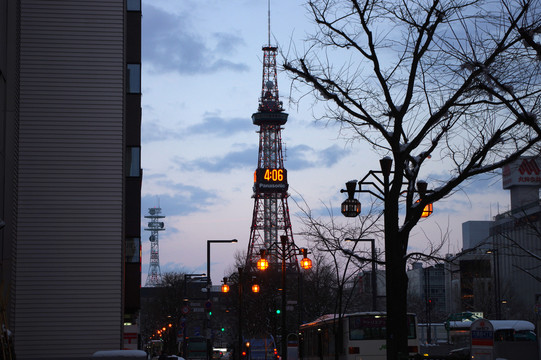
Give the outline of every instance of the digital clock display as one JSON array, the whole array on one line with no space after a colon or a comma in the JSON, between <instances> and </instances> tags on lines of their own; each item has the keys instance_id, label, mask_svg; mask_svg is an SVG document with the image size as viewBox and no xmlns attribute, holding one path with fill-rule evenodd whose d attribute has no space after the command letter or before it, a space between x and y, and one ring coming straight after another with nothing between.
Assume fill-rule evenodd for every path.
<instances>
[{"instance_id":1,"label":"digital clock display","mask_svg":"<svg viewBox=\"0 0 541 360\"><path fill-rule=\"evenodd\" d=\"M260 191L265 193L270 192L285 192L288 190L287 175L287 169L265 168L258 168L255 172L254 177L254 181L256 186Z\"/></svg>"}]
</instances>

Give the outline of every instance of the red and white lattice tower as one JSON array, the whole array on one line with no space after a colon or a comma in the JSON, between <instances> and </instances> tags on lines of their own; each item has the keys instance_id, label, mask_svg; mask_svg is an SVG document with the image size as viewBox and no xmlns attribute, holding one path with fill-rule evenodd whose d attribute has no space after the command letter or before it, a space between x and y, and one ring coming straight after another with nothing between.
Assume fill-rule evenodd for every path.
<instances>
[{"instance_id":1,"label":"red and white lattice tower","mask_svg":"<svg viewBox=\"0 0 541 360\"><path fill-rule=\"evenodd\" d=\"M294 242L287 199L288 193L287 171L284 166L281 136L282 125L287 122L288 114L283 112L282 103L279 99L276 61L277 47L269 45L263 47L263 75L261 96L259 103L258 112L252 115L253 124L260 127L259 134L259 148L257 168L254 175L254 206L247 257L247 268L254 268L260 256L260 250L266 249L270 256L281 240L281 236L287 236L288 248L293 249ZM297 266L297 260L295 255L287 256L288 265ZM272 261L273 257L268 260Z\"/></svg>"},{"instance_id":2,"label":"red and white lattice tower","mask_svg":"<svg viewBox=\"0 0 541 360\"><path fill-rule=\"evenodd\" d=\"M149 214L145 215L145 218L149 219L148 225L145 229L146 231L150 231L151 234L149 238L151 246L149 269L147 278L145 283L145 287L154 287L162 285L162 279L159 261L159 232L165 230L164 221L165 215L161 213L161 207L148 208Z\"/></svg>"}]
</instances>

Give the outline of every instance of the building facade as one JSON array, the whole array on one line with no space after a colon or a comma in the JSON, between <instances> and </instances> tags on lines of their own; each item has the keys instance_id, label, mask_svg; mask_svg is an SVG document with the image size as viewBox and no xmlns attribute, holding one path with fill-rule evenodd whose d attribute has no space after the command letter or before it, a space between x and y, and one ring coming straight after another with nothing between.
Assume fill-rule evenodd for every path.
<instances>
[{"instance_id":1,"label":"building facade","mask_svg":"<svg viewBox=\"0 0 541 360\"><path fill-rule=\"evenodd\" d=\"M407 273L408 277L408 293L410 304L416 307L409 310L416 312L421 322L432 322L437 321L441 322L447 315L449 311L446 294L446 272L443 264L438 264L431 266L423 267L423 263L416 262Z\"/></svg>"},{"instance_id":2,"label":"building facade","mask_svg":"<svg viewBox=\"0 0 541 360\"><path fill-rule=\"evenodd\" d=\"M0 181L2 272L2 298L6 310L5 325L13 332L14 352L18 359L62 358L88 358L94 351L137 347L132 338L124 340L124 324L135 324L139 305L140 271L140 193L142 174L140 167L141 79L141 1L115 0L46 2L35 0L0 0L0 18L2 31L0 35L0 121L4 131L0 135L1 146Z\"/></svg>"},{"instance_id":3,"label":"building facade","mask_svg":"<svg viewBox=\"0 0 541 360\"><path fill-rule=\"evenodd\" d=\"M449 266L449 284L452 304L451 312L469 311L482 312L485 317L492 319L521 319L536 321L541 307L541 202L539 198L539 190L541 186L541 159L537 157L523 157L502 168L502 181L504 189L510 190L511 211L496 215L493 221L470 221L463 224L463 251L455 257Z\"/></svg>"}]
</instances>

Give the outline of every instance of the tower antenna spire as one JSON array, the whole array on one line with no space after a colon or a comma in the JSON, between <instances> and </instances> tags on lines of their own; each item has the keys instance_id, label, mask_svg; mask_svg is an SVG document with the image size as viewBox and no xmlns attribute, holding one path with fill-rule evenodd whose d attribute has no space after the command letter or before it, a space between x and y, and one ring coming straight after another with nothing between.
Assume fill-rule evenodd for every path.
<instances>
[{"instance_id":1,"label":"tower antenna spire","mask_svg":"<svg viewBox=\"0 0 541 360\"><path fill-rule=\"evenodd\" d=\"M268 44L269 48L271 44L270 37L271 39L271 29L270 12L270 0L268 0Z\"/></svg>"}]
</instances>

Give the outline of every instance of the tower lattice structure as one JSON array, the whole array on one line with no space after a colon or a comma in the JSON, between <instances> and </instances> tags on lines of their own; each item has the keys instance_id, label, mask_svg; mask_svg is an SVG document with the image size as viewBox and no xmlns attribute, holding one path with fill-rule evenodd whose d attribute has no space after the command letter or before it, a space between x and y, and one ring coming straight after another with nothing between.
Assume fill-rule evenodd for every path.
<instances>
[{"instance_id":1,"label":"tower lattice structure","mask_svg":"<svg viewBox=\"0 0 541 360\"><path fill-rule=\"evenodd\" d=\"M145 284L146 287L160 286L162 281L159 259L159 232L165 230L163 219L166 217L161 212L161 207L148 208L148 214L143 217L149 219L147 226L146 231L150 231L151 235L149 237L151 246L150 257L150 262L148 274Z\"/></svg>"},{"instance_id":2,"label":"tower lattice structure","mask_svg":"<svg viewBox=\"0 0 541 360\"><path fill-rule=\"evenodd\" d=\"M277 47L269 45L263 47L263 75L261 96L259 103L258 111L252 115L253 124L260 127L259 132L259 142L258 163L254 175L254 206L247 257L247 268L253 268L259 259L261 250L266 250L268 255L272 255L280 241L282 236L287 236L288 249L295 249L287 199L288 193L287 171L284 166L281 132L283 125L287 122L288 114L283 112L282 103L279 99L276 61ZM288 267L298 267L296 256L293 252L289 254L282 254L286 260ZM270 256L269 261L277 261L278 256Z\"/></svg>"}]
</instances>

